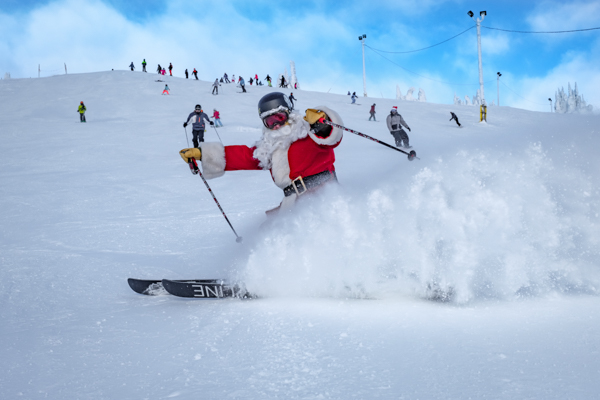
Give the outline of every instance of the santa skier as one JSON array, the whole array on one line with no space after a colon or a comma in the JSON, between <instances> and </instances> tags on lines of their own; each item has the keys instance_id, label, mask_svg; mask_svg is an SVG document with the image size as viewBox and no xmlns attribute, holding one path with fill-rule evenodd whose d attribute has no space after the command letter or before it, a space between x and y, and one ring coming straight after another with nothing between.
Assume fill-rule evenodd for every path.
<instances>
[{"instance_id":1,"label":"santa skier","mask_svg":"<svg viewBox=\"0 0 600 400\"><path fill-rule=\"evenodd\" d=\"M332 127L322 122L326 119L341 126L343 122L337 113L324 106L319 106L314 109L307 109L304 118L292 110L289 100L283 93L276 92L265 95L259 102L258 112L264 126L262 137L251 147L241 145L225 146L217 142L200 143L200 148L189 148L181 150L180 154L184 161L189 163L191 158L202 161L203 175L208 179L220 177L227 171L244 170L269 170L275 184L284 191L284 197L278 209L283 210L291 208L299 196L316 190L325 183L337 181L334 165L335 159L334 148L340 144L343 134L341 129Z\"/></svg>"}]
</instances>

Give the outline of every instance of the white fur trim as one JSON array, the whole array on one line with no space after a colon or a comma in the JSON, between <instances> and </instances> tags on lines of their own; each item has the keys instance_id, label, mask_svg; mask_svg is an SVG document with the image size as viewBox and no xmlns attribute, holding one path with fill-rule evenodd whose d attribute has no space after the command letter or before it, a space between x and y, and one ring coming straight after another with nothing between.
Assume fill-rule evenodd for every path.
<instances>
[{"instance_id":1,"label":"white fur trim","mask_svg":"<svg viewBox=\"0 0 600 400\"><path fill-rule=\"evenodd\" d=\"M205 178L210 179L216 178L224 175L226 163L225 156L225 151L223 146L221 143L213 142L204 142L199 144L202 154L202 171Z\"/></svg>"},{"instance_id":2,"label":"white fur trim","mask_svg":"<svg viewBox=\"0 0 600 400\"><path fill-rule=\"evenodd\" d=\"M326 138L320 138L310 131L309 135L317 144L322 145L334 145L338 143L342 140L343 134L343 130L337 127L333 127L330 135ZM324 106L318 106L314 108L325 112L333 123L343 126L343 122L340 116L334 111Z\"/></svg>"}]
</instances>

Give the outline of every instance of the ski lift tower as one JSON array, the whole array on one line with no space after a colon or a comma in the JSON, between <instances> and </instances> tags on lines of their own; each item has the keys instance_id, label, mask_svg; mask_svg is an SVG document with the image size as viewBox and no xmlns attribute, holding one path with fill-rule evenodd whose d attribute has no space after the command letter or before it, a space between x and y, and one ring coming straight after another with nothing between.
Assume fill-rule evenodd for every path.
<instances>
[{"instance_id":1,"label":"ski lift tower","mask_svg":"<svg viewBox=\"0 0 600 400\"><path fill-rule=\"evenodd\" d=\"M365 57L364 53L366 34L362 34L364 35L359 36L359 39L362 43L362 47L363 67L363 87L364 97L367 97L366 85L366 81L365 62Z\"/></svg>"},{"instance_id":2,"label":"ski lift tower","mask_svg":"<svg viewBox=\"0 0 600 400\"><path fill-rule=\"evenodd\" d=\"M479 77L481 97L483 104L485 104L484 88L483 77L482 64L481 41L481 22L485 19L483 18L487 15L486 11L480 11L480 18L473 18L474 14L472 11L469 11L468 14L471 18L475 20L477 28L478 53L479 65Z\"/></svg>"}]
</instances>

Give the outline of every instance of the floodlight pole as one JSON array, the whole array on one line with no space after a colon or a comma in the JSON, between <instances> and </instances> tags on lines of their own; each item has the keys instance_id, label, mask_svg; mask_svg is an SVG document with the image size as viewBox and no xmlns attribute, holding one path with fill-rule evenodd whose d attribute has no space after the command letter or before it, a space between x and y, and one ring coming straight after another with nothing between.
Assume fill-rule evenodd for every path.
<instances>
[{"instance_id":1,"label":"floodlight pole","mask_svg":"<svg viewBox=\"0 0 600 400\"><path fill-rule=\"evenodd\" d=\"M485 103L484 88L483 77L482 64L481 41L481 23L486 15L486 11L480 11L480 18L475 19L473 16L474 15L472 11L469 11L467 14L475 20L477 28L478 55L479 63L479 79L481 96L483 105Z\"/></svg>"},{"instance_id":2,"label":"floodlight pole","mask_svg":"<svg viewBox=\"0 0 600 400\"><path fill-rule=\"evenodd\" d=\"M502 74L499 72L497 72L498 79L497 80L497 94L498 106L500 106L500 104L499 97L500 99L499 90L499 79Z\"/></svg>"},{"instance_id":3,"label":"floodlight pole","mask_svg":"<svg viewBox=\"0 0 600 400\"><path fill-rule=\"evenodd\" d=\"M553 112L552 109L552 100L553 99L549 98L548 99L550 103L550 112L552 113Z\"/></svg>"},{"instance_id":4,"label":"floodlight pole","mask_svg":"<svg viewBox=\"0 0 600 400\"><path fill-rule=\"evenodd\" d=\"M363 71L363 89L364 97L367 97L366 83L366 79L365 58L365 44L366 34L362 34L364 35L359 36L359 39L362 43L362 51Z\"/></svg>"}]
</instances>

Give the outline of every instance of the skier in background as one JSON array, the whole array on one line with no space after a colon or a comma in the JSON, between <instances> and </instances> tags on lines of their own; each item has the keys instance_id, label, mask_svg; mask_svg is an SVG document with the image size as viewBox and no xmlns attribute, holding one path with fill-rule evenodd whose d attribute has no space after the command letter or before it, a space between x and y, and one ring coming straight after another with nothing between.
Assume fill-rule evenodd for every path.
<instances>
[{"instance_id":1,"label":"skier in background","mask_svg":"<svg viewBox=\"0 0 600 400\"><path fill-rule=\"evenodd\" d=\"M199 104L195 106L195 111L189 114L187 121L183 125L184 129L190 123L192 123L193 131L193 143L195 148L199 147L199 142L204 142L204 137L205 125L204 120L206 120L211 126L215 124L211 120L210 122L208 115L203 112L201 107Z\"/></svg>"},{"instance_id":2,"label":"skier in background","mask_svg":"<svg viewBox=\"0 0 600 400\"><path fill-rule=\"evenodd\" d=\"M290 101L291 105L291 110L293 110L294 106L294 100L298 101L297 100L294 96L293 93L294 92L290 93L289 97L288 97Z\"/></svg>"},{"instance_id":3,"label":"skier in background","mask_svg":"<svg viewBox=\"0 0 600 400\"><path fill-rule=\"evenodd\" d=\"M271 78L268 74L265 79L268 83L268 86L271 87L272 87Z\"/></svg>"},{"instance_id":4,"label":"skier in background","mask_svg":"<svg viewBox=\"0 0 600 400\"><path fill-rule=\"evenodd\" d=\"M370 116L369 120L370 122L372 118L375 122L376 120L375 115L376 113L375 108L376 104L374 103L371 107L370 112Z\"/></svg>"},{"instance_id":5,"label":"skier in background","mask_svg":"<svg viewBox=\"0 0 600 400\"><path fill-rule=\"evenodd\" d=\"M285 79L285 78L283 75L281 76L280 87L283 88L287 87Z\"/></svg>"},{"instance_id":6,"label":"skier in background","mask_svg":"<svg viewBox=\"0 0 600 400\"><path fill-rule=\"evenodd\" d=\"M341 143L343 131L325 124L324 119L343 126L343 122L338 114L326 107L322 106L306 110L305 116L291 111L288 97L281 92L273 92L262 97L258 104L258 114L264 126L261 138L252 147L243 145L225 146L218 142L203 143L199 149L182 149L180 155L187 164L191 158L202 161L203 174L208 179L220 177L227 171L244 170L260 170L269 171L276 186L282 189L284 197L280 205L267 214L291 209L299 196L315 191L327 184L337 182L334 165L335 159L334 149Z\"/></svg>"},{"instance_id":7,"label":"skier in background","mask_svg":"<svg viewBox=\"0 0 600 400\"><path fill-rule=\"evenodd\" d=\"M212 86L213 86L212 94L214 95L214 94L218 95L218 88L220 85L218 79L218 77L213 84ZM215 92L216 90L216 94Z\"/></svg>"},{"instance_id":8,"label":"skier in background","mask_svg":"<svg viewBox=\"0 0 600 400\"><path fill-rule=\"evenodd\" d=\"M353 104L355 104L357 97L356 93L354 91L351 97L352 103Z\"/></svg>"},{"instance_id":9,"label":"skier in background","mask_svg":"<svg viewBox=\"0 0 600 400\"><path fill-rule=\"evenodd\" d=\"M83 101L81 101L79 107L78 106L78 111L80 115L80 122L86 122L85 114L86 110L86 108Z\"/></svg>"},{"instance_id":10,"label":"skier in background","mask_svg":"<svg viewBox=\"0 0 600 400\"><path fill-rule=\"evenodd\" d=\"M185 74L187 80L189 76L188 71L189 70L185 69Z\"/></svg>"},{"instance_id":11,"label":"skier in background","mask_svg":"<svg viewBox=\"0 0 600 400\"><path fill-rule=\"evenodd\" d=\"M230 83L230 80L228 78L227 72L226 74L225 72L223 78L225 83Z\"/></svg>"},{"instance_id":12,"label":"skier in background","mask_svg":"<svg viewBox=\"0 0 600 400\"><path fill-rule=\"evenodd\" d=\"M133 70L134 72L135 67L132 61L130 65L131 66L129 66L132 72Z\"/></svg>"},{"instance_id":13,"label":"skier in background","mask_svg":"<svg viewBox=\"0 0 600 400\"><path fill-rule=\"evenodd\" d=\"M158 74L160 75L162 71L162 66L161 68L160 64L158 64L157 71Z\"/></svg>"},{"instance_id":14,"label":"skier in background","mask_svg":"<svg viewBox=\"0 0 600 400\"><path fill-rule=\"evenodd\" d=\"M144 58L142 64L143 68L143 72L147 72L146 67L147 64Z\"/></svg>"},{"instance_id":15,"label":"skier in background","mask_svg":"<svg viewBox=\"0 0 600 400\"><path fill-rule=\"evenodd\" d=\"M169 66L170 67L168 67L170 75L171 77L172 75L172 71L173 67L171 62Z\"/></svg>"},{"instance_id":16,"label":"skier in background","mask_svg":"<svg viewBox=\"0 0 600 400\"><path fill-rule=\"evenodd\" d=\"M410 127L406 123L400 114L398 113L397 106L394 106L389 114L386 119L388 129L390 130L391 135L395 138L395 142L397 147L402 147L402 143L404 140L404 148L410 149L411 147L409 144L409 137L403 129L403 127L407 128L409 132L411 131Z\"/></svg>"},{"instance_id":17,"label":"skier in background","mask_svg":"<svg viewBox=\"0 0 600 400\"><path fill-rule=\"evenodd\" d=\"M239 84L242 89L243 93L247 93L245 87L245 82L244 80L240 75L239 80Z\"/></svg>"},{"instance_id":18,"label":"skier in background","mask_svg":"<svg viewBox=\"0 0 600 400\"><path fill-rule=\"evenodd\" d=\"M169 90L170 90L167 84L166 84L164 89L162 93L164 96L165 92L168 96L169 94Z\"/></svg>"},{"instance_id":19,"label":"skier in background","mask_svg":"<svg viewBox=\"0 0 600 400\"><path fill-rule=\"evenodd\" d=\"M256 83L256 85L258 85L259 79L257 74L256 73L254 79Z\"/></svg>"},{"instance_id":20,"label":"skier in background","mask_svg":"<svg viewBox=\"0 0 600 400\"><path fill-rule=\"evenodd\" d=\"M250 85L252 85L253 81L253 79L251 76L249 80Z\"/></svg>"},{"instance_id":21,"label":"skier in background","mask_svg":"<svg viewBox=\"0 0 600 400\"><path fill-rule=\"evenodd\" d=\"M194 68L193 72L192 72L194 75L195 77L197 81L198 79L197 70Z\"/></svg>"},{"instance_id":22,"label":"skier in background","mask_svg":"<svg viewBox=\"0 0 600 400\"><path fill-rule=\"evenodd\" d=\"M451 117L451 119L449 121L455 120L458 126L461 127L461 123L460 125L458 118L455 113L451 112L450 111Z\"/></svg>"},{"instance_id":23,"label":"skier in background","mask_svg":"<svg viewBox=\"0 0 600 400\"><path fill-rule=\"evenodd\" d=\"M220 118L220 113L215 109L213 109L213 116L212 116L215 120L215 126L223 126L221 121Z\"/></svg>"}]
</instances>

